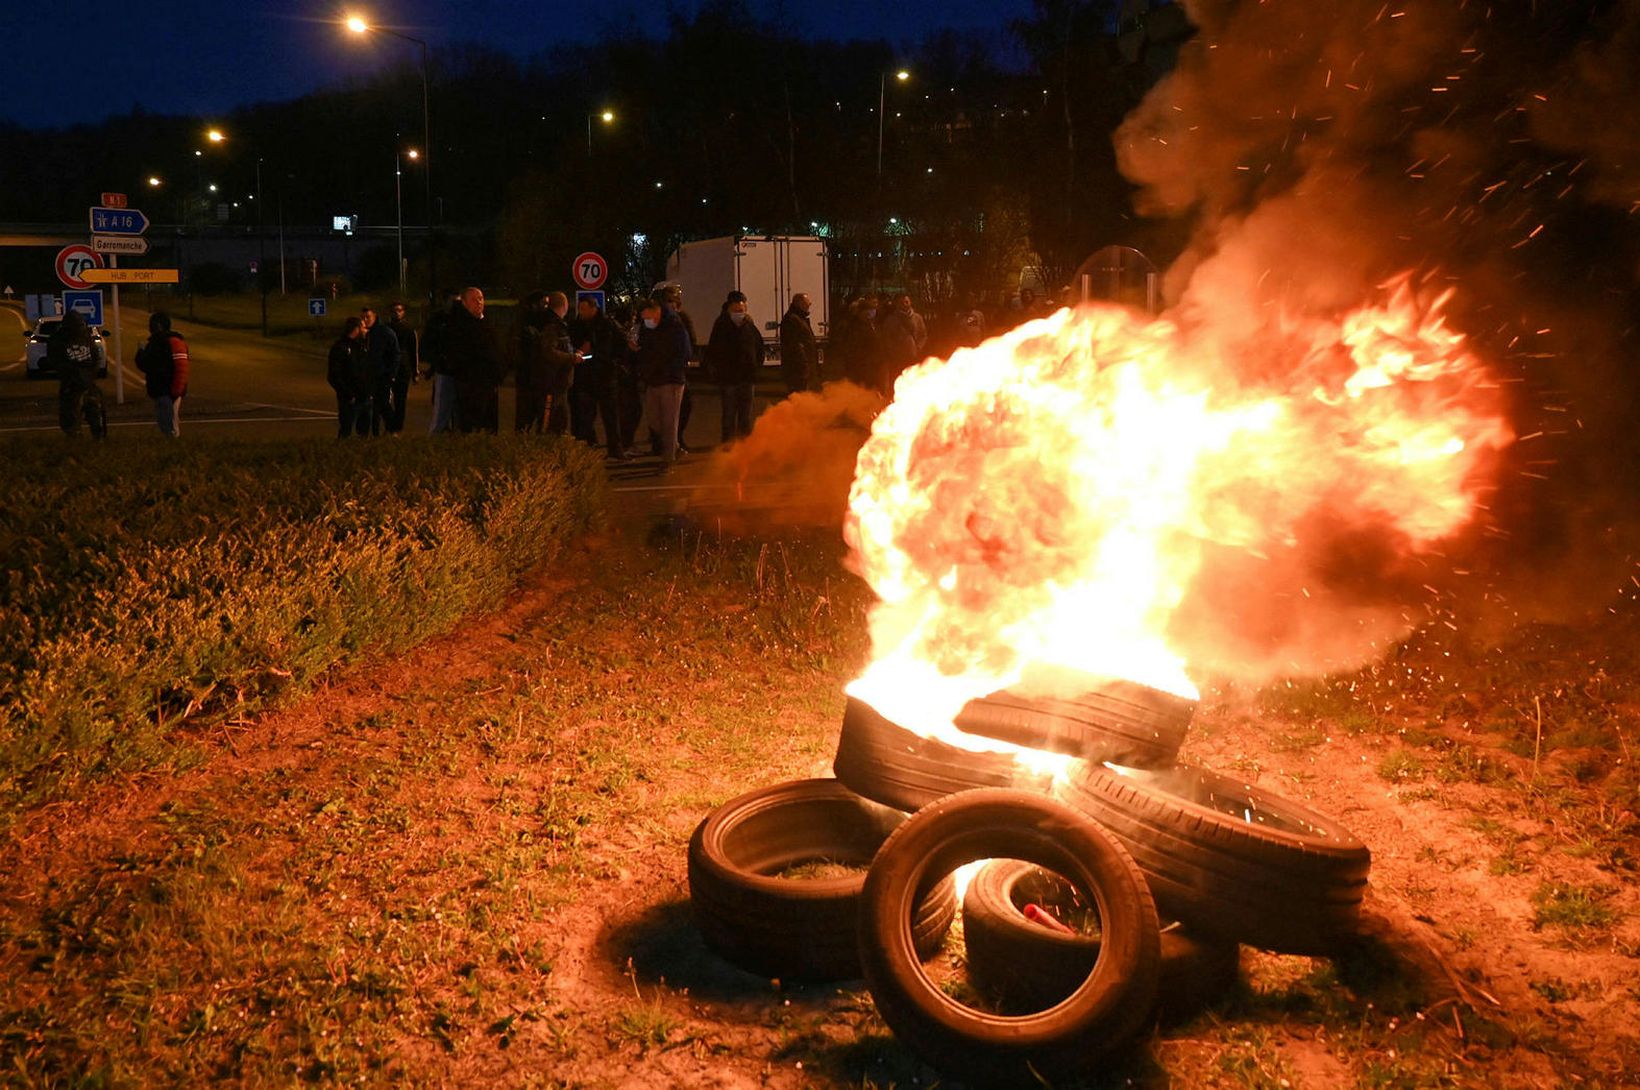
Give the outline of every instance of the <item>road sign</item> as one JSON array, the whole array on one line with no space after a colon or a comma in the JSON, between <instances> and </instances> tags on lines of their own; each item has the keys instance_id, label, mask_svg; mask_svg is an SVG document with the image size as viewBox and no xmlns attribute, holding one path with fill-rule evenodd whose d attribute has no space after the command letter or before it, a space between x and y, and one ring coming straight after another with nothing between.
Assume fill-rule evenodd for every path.
<instances>
[{"instance_id":1,"label":"road sign","mask_svg":"<svg viewBox=\"0 0 1640 1090\"><path fill-rule=\"evenodd\" d=\"M321 297L316 297L308 299L308 307L310 316L317 318L325 317L327 310L327 300Z\"/></svg>"},{"instance_id":2,"label":"road sign","mask_svg":"<svg viewBox=\"0 0 1640 1090\"><path fill-rule=\"evenodd\" d=\"M118 269L89 269L82 277L89 284L173 284L179 282L179 269L146 268L122 268Z\"/></svg>"},{"instance_id":3,"label":"road sign","mask_svg":"<svg viewBox=\"0 0 1640 1090\"><path fill-rule=\"evenodd\" d=\"M91 282L84 279L83 275L86 271L100 269L104 264L103 258L87 245L75 243L65 247L57 253L55 263L56 273L63 284L70 288L82 290L88 288Z\"/></svg>"},{"instance_id":4,"label":"road sign","mask_svg":"<svg viewBox=\"0 0 1640 1090\"><path fill-rule=\"evenodd\" d=\"M150 248L146 238L117 235L92 235L91 245L94 252L101 254L115 254L138 255L146 254Z\"/></svg>"},{"instance_id":5,"label":"road sign","mask_svg":"<svg viewBox=\"0 0 1640 1090\"><path fill-rule=\"evenodd\" d=\"M90 209L90 229L93 234L118 235L141 235L145 233L150 222L144 213L135 209L113 208L93 205Z\"/></svg>"},{"instance_id":6,"label":"road sign","mask_svg":"<svg viewBox=\"0 0 1640 1090\"><path fill-rule=\"evenodd\" d=\"M605 306L605 292L598 290L582 290L576 292L576 302L591 301L601 312Z\"/></svg>"},{"instance_id":7,"label":"road sign","mask_svg":"<svg viewBox=\"0 0 1640 1090\"><path fill-rule=\"evenodd\" d=\"M110 208L125 209L128 203L126 193L105 192L101 194L100 204Z\"/></svg>"},{"instance_id":8,"label":"road sign","mask_svg":"<svg viewBox=\"0 0 1640 1090\"><path fill-rule=\"evenodd\" d=\"M578 288L591 291L600 288L604 283L608 274L608 266L602 256L593 252L584 252L575 258L572 268L572 275Z\"/></svg>"},{"instance_id":9,"label":"road sign","mask_svg":"<svg viewBox=\"0 0 1640 1090\"><path fill-rule=\"evenodd\" d=\"M79 311L91 327L100 327L103 323L103 293L99 290L65 291L62 296L64 312Z\"/></svg>"}]
</instances>

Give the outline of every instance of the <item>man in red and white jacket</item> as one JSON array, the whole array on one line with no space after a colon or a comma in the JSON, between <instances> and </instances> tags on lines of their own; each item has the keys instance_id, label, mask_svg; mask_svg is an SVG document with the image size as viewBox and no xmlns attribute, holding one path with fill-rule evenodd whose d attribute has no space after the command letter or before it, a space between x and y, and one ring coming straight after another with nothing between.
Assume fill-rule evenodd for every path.
<instances>
[{"instance_id":1,"label":"man in red and white jacket","mask_svg":"<svg viewBox=\"0 0 1640 1090\"><path fill-rule=\"evenodd\" d=\"M181 403L187 391L191 365L187 345L182 336L171 329L171 318L167 312L159 311L152 314L149 321L150 339L137 353L136 366L144 373L146 390L154 401L156 422L162 433L173 437L179 435Z\"/></svg>"}]
</instances>

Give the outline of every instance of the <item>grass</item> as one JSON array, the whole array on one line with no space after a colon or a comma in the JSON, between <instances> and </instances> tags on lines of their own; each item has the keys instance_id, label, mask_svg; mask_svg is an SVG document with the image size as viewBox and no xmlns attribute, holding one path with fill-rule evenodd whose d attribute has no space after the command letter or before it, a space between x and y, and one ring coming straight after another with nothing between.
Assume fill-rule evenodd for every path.
<instances>
[{"instance_id":1,"label":"grass","mask_svg":"<svg viewBox=\"0 0 1640 1090\"><path fill-rule=\"evenodd\" d=\"M1612 890L1544 880L1532 895L1534 929L1554 928L1573 937L1588 937L1609 931L1618 918L1616 911L1607 903L1611 896Z\"/></svg>"},{"instance_id":2,"label":"grass","mask_svg":"<svg viewBox=\"0 0 1640 1090\"><path fill-rule=\"evenodd\" d=\"M11 588L0 607L0 815L69 790L82 781L157 766L186 767L191 731L239 721L284 694L300 691L336 664L398 652L495 603L523 572L551 558L598 516L604 477L596 460L576 445L473 441L343 445L321 440L305 443L229 443L76 449L14 441L7 452L13 470L0 511L0 580Z\"/></svg>"}]
</instances>

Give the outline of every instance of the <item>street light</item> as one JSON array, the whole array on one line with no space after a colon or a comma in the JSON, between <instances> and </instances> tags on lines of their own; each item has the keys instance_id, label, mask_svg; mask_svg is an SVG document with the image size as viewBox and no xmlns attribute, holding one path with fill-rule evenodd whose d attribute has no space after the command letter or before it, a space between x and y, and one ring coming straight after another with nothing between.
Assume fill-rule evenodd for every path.
<instances>
[{"instance_id":1,"label":"street light","mask_svg":"<svg viewBox=\"0 0 1640 1090\"><path fill-rule=\"evenodd\" d=\"M421 160L424 171L424 188L429 264L428 299L432 301L436 280L436 248L433 243L433 208L431 198L431 150L429 96L429 47L426 41L389 28L371 24L358 14L346 16L344 23L347 30L357 36L373 33L385 34L420 46L423 118L423 145L421 151Z\"/></svg>"},{"instance_id":2,"label":"street light","mask_svg":"<svg viewBox=\"0 0 1640 1090\"><path fill-rule=\"evenodd\" d=\"M592 139L594 112L590 111L586 115L587 129L587 154L589 161L592 155ZM597 114L599 120L606 125L612 124L617 117L611 109L605 109Z\"/></svg>"},{"instance_id":3,"label":"street light","mask_svg":"<svg viewBox=\"0 0 1640 1090\"><path fill-rule=\"evenodd\" d=\"M156 176L150 176L147 180L147 184L152 188L157 188L162 185L162 179Z\"/></svg>"},{"instance_id":4,"label":"street light","mask_svg":"<svg viewBox=\"0 0 1640 1090\"><path fill-rule=\"evenodd\" d=\"M877 149L877 177L879 190L882 174L885 111L886 105L886 82L889 73L885 71L880 75L879 114L879 129ZM902 68L893 73L897 82L904 83L911 78L910 72Z\"/></svg>"},{"instance_id":5,"label":"street light","mask_svg":"<svg viewBox=\"0 0 1640 1090\"><path fill-rule=\"evenodd\" d=\"M395 147L395 194L398 254L399 288L401 296L404 294L406 285L403 236L402 195L402 173L401 152ZM415 161L420 159L419 149L411 148L402 151L402 157Z\"/></svg>"}]
</instances>

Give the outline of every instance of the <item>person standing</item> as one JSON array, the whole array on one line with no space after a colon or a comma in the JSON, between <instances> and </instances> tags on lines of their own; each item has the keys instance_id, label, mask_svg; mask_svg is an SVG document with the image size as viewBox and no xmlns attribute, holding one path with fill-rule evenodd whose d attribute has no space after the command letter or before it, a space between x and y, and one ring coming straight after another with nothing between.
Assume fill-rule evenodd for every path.
<instances>
[{"instance_id":1,"label":"person standing","mask_svg":"<svg viewBox=\"0 0 1640 1090\"><path fill-rule=\"evenodd\" d=\"M171 329L171 317L165 310L152 313L149 320L150 338L136 355L136 365L145 376L145 389L154 402L156 423L163 434L174 437L180 434L180 414L182 402L187 392L191 366L189 351L184 338Z\"/></svg>"},{"instance_id":2,"label":"person standing","mask_svg":"<svg viewBox=\"0 0 1640 1090\"><path fill-rule=\"evenodd\" d=\"M969 291L964 297L963 305L956 315L957 337L959 345L971 347L976 346L984 340L986 329L986 321L984 313L979 307L976 295Z\"/></svg>"},{"instance_id":3,"label":"person standing","mask_svg":"<svg viewBox=\"0 0 1640 1090\"><path fill-rule=\"evenodd\" d=\"M685 331L689 346L688 353L691 362L699 362L701 344L692 318L683 305L683 295L681 285L669 284L664 289L662 299L664 306L676 316ZM678 428L678 450L687 454L690 450L685 441L685 435L692 413L692 396L686 381L682 397Z\"/></svg>"},{"instance_id":4,"label":"person standing","mask_svg":"<svg viewBox=\"0 0 1640 1090\"><path fill-rule=\"evenodd\" d=\"M818 389L820 385L820 374L816 341L812 329L810 316L812 307L811 296L801 292L794 294L779 327L780 347L780 364L788 395L811 389Z\"/></svg>"},{"instance_id":5,"label":"person standing","mask_svg":"<svg viewBox=\"0 0 1640 1090\"><path fill-rule=\"evenodd\" d=\"M515 430L523 432L563 434L567 420L567 412L563 404L570 374L575 361L569 346L568 332L554 307L555 299L567 301L562 293L548 294L537 292L526 298L519 327L515 414Z\"/></svg>"},{"instance_id":6,"label":"person standing","mask_svg":"<svg viewBox=\"0 0 1640 1090\"><path fill-rule=\"evenodd\" d=\"M372 414L369 423L369 433L373 436L392 431L393 395L400 365L400 352L396 336L388 326L381 322L374 307L365 306L361 310L365 352L368 358L372 386L370 392Z\"/></svg>"},{"instance_id":7,"label":"person standing","mask_svg":"<svg viewBox=\"0 0 1640 1090\"><path fill-rule=\"evenodd\" d=\"M749 317L747 297L740 291L730 291L713 327L705 352L705 366L709 378L719 384L722 398L721 440L723 444L750 434L756 381L760 374L766 351L760 331Z\"/></svg>"},{"instance_id":8,"label":"person standing","mask_svg":"<svg viewBox=\"0 0 1640 1090\"><path fill-rule=\"evenodd\" d=\"M881 329L882 371L879 387L884 393L891 393L895 382L900 373L923 359L927 340L926 323L914 309L909 295L902 294L898 298L896 305L883 321Z\"/></svg>"},{"instance_id":9,"label":"person standing","mask_svg":"<svg viewBox=\"0 0 1640 1090\"><path fill-rule=\"evenodd\" d=\"M390 308L391 318L387 325L396 339L399 349L399 362L393 385L388 431L394 435L402 432L406 417L410 385L419 380L419 340L416 330L406 319L406 305L401 301L394 301Z\"/></svg>"},{"instance_id":10,"label":"person standing","mask_svg":"<svg viewBox=\"0 0 1640 1090\"><path fill-rule=\"evenodd\" d=\"M459 426L459 385L449 365L446 349L449 331L455 312L462 307L460 292L448 292L446 306L430 316L420 341L420 352L428 367L432 380L433 420L429 430L432 435L456 430Z\"/></svg>"},{"instance_id":11,"label":"person standing","mask_svg":"<svg viewBox=\"0 0 1640 1090\"><path fill-rule=\"evenodd\" d=\"M504 370L491 325L485 321L485 300L482 290L476 287L465 288L452 310L441 348L441 356L455 383L459 429L464 433L486 431L492 434L498 432L498 389Z\"/></svg>"},{"instance_id":12,"label":"person standing","mask_svg":"<svg viewBox=\"0 0 1640 1090\"><path fill-rule=\"evenodd\" d=\"M656 435L662 461L661 473L666 473L676 461L679 449L678 426L690 352L690 340L680 318L657 297L644 303L641 311L642 327L639 331L637 351L640 371L645 385L645 414Z\"/></svg>"},{"instance_id":13,"label":"person standing","mask_svg":"<svg viewBox=\"0 0 1640 1090\"><path fill-rule=\"evenodd\" d=\"M609 459L622 462L628 459L624 442L623 416L618 396L620 357L625 352L624 333L599 308L592 298L582 297L577 302L577 318L571 323L570 334L579 356L573 393L578 390L602 420ZM587 440L595 445L596 437L589 420Z\"/></svg>"},{"instance_id":14,"label":"person standing","mask_svg":"<svg viewBox=\"0 0 1640 1090\"><path fill-rule=\"evenodd\" d=\"M327 361L327 380L337 397L338 438L346 438L354 434L363 437L369 434L373 413L371 401L374 383L369 356L365 341L366 331L361 317L348 316L340 335L330 348Z\"/></svg>"},{"instance_id":15,"label":"person standing","mask_svg":"<svg viewBox=\"0 0 1640 1090\"><path fill-rule=\"evenodd\" d=\"M542 328L543 356L546 364L545 375L547 402L546 432L552 435L563 435L568 431L571 423L570 400L578 357L573 348L567 323L568 297L563 291L554 291L547 296Z\"/></svg>"},{"instance_id":16,"label":"person standing","mask_svg":"<svg viewBox=\"0 0 1640 1090\"><path fill-rule=\"evenodd\" d=\"M643 413L643 399L641 375L636 352L639 325L628 308L615 311L611 321L622 338L613 345L615 363L618 411L620 423L620 445L623 456L629 458L636 454L635 446L638 426Z\"/></svg>"},{"instance_id":17,"label":"person standing","mask_svg":"<svg viewBox=\"0 0 1640 1090\"><path fill-rule=\"evenodd\" d=\"M62 430L70 437L78 437L82 415L94 439L101 440L107 437L106 409L102 393L96 381L98 366L97 344L90 328L80 311L69 309L50 336L46 356L59 378L59 419Z\"/></svg>"}]
</instances>

